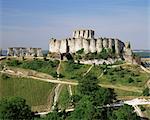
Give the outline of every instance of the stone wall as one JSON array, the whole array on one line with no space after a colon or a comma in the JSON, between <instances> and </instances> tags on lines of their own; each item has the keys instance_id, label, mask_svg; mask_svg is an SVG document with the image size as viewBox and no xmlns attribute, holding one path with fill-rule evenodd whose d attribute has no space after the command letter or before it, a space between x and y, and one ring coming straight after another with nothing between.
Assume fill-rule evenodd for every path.
<instances>
[{"instance_id":1,"label":"stone wall","mask_svg":"<svg viewBox=\"0 0 150 120\"><path fill-rule=\"evenodd\" d=\"M17 47L10 47L12 48L8 48L7 51L7 56L11 56L20 57L28 56L29 58L29 56L34 57L35 56L39 57L43 56L42 51L42 49L40 48L31 48Z\"/></svg>"}]
</instances>

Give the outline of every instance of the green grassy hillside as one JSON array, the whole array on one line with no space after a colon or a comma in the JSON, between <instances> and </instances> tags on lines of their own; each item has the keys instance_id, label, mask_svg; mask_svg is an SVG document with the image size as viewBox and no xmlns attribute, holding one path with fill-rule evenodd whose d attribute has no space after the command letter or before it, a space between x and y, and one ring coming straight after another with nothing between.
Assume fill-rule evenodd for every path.
<instances>
[{"instance_id":1,"label":"green grassy hillside","mask_svg":"<svg viewBox=\"0 0 150 120\"><path fill-rule=\"evenodd\" d=\"M17 96L21 97L27 100L27 103L32 106L43 105L47 101L48 97L50 94L54 86L54 84L40 81L32 79L22 78L9 76L0 74L0 98L4 97Z\"/></svg>"}]
</instances>

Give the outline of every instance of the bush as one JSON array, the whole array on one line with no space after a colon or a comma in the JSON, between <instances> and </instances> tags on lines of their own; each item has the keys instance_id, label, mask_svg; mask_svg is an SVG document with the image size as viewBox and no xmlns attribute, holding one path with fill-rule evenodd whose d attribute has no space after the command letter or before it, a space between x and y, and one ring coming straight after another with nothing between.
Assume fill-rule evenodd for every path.
<instances>
[{"instance_id":1,"label":"bush","mask_svg":"<svg viewBox=\"0 0 150 120\"><path fill-rule=\"evenodd\" d=\"M84 52L84 48L83 48L79 50L75 53L79 54L83 54Z\"/></svg>"},{"instance_id":2,"label":"bush","mask_svg":"<svg viewBox=\"0 0 150 120\"><path fill-rule=\"evenodd\" d=\"M134 78L133 80L130 76L128 79L128 83L130 83L134 82Z\"/></svg>"},{"instance_id":3,"label":"bush","mask_svg":"<svg viewBox=\"0 0 150 120\"><path fill-rule=\"evenodd\" d=\"M141 111L145 111L146 109L142 106L140 106Z\"/></svg>"},{"instance_id":4,"label":"bush","mask_svg":"<svg viewBox=\"0 0 150 120\"><path fill-rule=\"evenodd\" d=\"M143 95L146 96L150 96L149 88L147 86L143 91Z\"/></svg>"},{"instance_id":5,"label":"bush","mask_svg":"<svg viewBox=\"0 0 150 120\"><path fill-rule=\"evenodd\" d=\"M22 63L18 60L10 60L6 62L8 64L6 65L13 66L17 66L21 64Z\"/></svg>"},{"instance_id":6,"label":"bush","mask_svg":"<svg viewBox=\"0 0 150 120\"><path fill-rule=\"evenodd\" d=\"M117 65L122 64L125 62L121 60L119 60L113 63L115 64L112 65Z\"/></svg>"}]
</instances>

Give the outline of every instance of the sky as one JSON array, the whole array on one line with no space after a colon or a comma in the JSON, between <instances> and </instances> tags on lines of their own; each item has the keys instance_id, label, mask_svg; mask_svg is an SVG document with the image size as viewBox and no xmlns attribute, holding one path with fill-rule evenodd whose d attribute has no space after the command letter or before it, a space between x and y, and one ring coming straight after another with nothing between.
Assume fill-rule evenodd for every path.
<instances>
[{"instance_id":1,"label":"sky","mask_svg":"<svg viewBox=\"0 0 150 120\"><path fill-rule=\"evenodd\" d=\"M9 47L16 47L14 46L21 47L19 46L26 47L40 47L45 50L48 50L48 45L50 38L55 38L61 40L72 36L73 31L77 29L91 29L95 30L95 38L100 37L104 37L117 38L123 41L123 42L130 41L132 49L150 49L150 0L0 0L0 48L5 49Z\"/></svg>"}]
</instances>

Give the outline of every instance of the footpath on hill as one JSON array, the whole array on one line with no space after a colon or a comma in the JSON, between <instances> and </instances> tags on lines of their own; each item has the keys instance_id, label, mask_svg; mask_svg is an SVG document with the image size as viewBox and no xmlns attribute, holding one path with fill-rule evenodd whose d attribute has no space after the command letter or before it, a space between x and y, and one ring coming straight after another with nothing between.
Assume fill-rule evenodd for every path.
<instances>
[{"instance_id":1,"label":"footpath on hill","mask_svg":"<svg viewBox=\"0 0 150 120\"><path fill-rule=\"evenodd\" d=\"M73 85L77 85L78 83L77 81L69 80L62 80L64 79L58 80L53 78L52 76L38 72L31 70L21 69L21 72L20 69L12 68L10 69L8 68L5 70L0 71L2 73L10 74L11 75L23 77L28 78L30 78L43 81L48 82L59 84L64 84ZM142 93L142 88L138 87L132 87L120 85L115 86L117 85L107 84L99 84L100 86L108 88L120 89L121 90L133 92L137 92ZM31 74L26 74L29 73Z\"/></svg>"}]
</instances>

